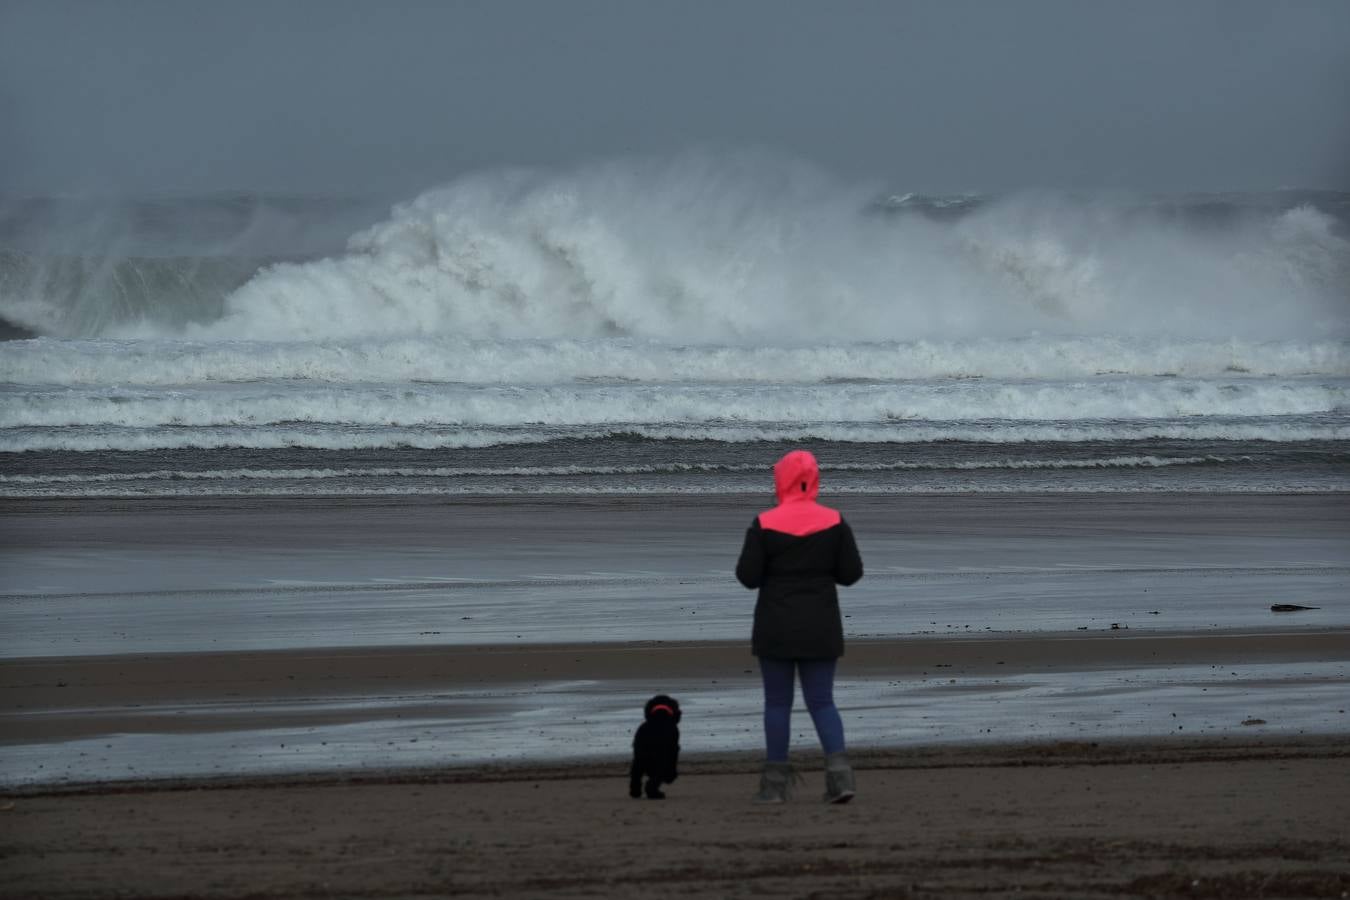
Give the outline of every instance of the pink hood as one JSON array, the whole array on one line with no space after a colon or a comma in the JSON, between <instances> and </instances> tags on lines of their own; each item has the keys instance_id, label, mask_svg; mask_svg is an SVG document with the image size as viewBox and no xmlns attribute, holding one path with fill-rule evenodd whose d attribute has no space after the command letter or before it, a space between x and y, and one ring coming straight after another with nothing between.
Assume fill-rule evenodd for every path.
<instances>
[{"instance_id":1,"label":"pink hood","mask_svg":"<svg viewBox=\"0 0 1350 900\"><path fill-rule=\"evenodd\" d=\"M819 469L815 458L809 451L795 450L785 455L774 467L775 487L779 503L775 509L764 512L758 517L761 528L802 536L821 531L839 524L841 517L837 511L816 503L819 487Z\"/></svg>"}]
</instances>

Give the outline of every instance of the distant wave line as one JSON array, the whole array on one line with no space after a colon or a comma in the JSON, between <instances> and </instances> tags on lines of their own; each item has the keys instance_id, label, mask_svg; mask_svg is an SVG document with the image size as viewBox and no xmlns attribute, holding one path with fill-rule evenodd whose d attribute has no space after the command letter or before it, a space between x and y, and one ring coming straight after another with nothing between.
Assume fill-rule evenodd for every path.
<instances>
[{"instance_id":1,"label":"distant wave line","mask_svg":"<svg viewBox=\"0 0 1350 900\"><path fill-rule=\"evenodd\" d=\"M284 469L154 470L148 472L50 475L0 474L0 484L29 485L56 484L89 484L150 481L200 480L312 480L360 478L561 477L573 476L708 473L742 473L763 471L763 465L698 463L669 463L661 465L607 466L403 467ZM824 472L849 472L1053 469L1144 468L1251 462L1252 456L1188 456L1184 457L1124 456L1084 459L1017 459L982 461L952 461L873 463L845 463L821 466Z\"/></svg>"},{"instance_id":2,"label":"distant wave line","mask_svg":"<svg viewBox=\"0 0 1350 900\"><path fill-rule=\"evenodd\" d=\"M521 485L403 486L333 490L281 487L263 489L216 487L198 491L179 489L97 487L62 490L54 487L0 488L0 499L99 499L251 497L324 498L389 498L435 496L467 498L568 496L577 497L610 496L711 495L764 496L763 484L663 484L655 485L561 485L551 484ZM890 496L964 494L1145 494L1159 492L1213 494L1214 484L1168 483L1090 482L1056 484L1043 482L1031 484L939 483L932 482L878 485L832 484L830 492L841 495L858 494ZM1350 494L1350 478L1312 480L1289 475L1276 481L1225 485L1221 490L1238 494Z\"/></svg>"},{"instance_id":3,"label":"distant wave line","mask_svg":"<svg viewBox=\"0 0 1350 900\"><path fill-rule=\"evenodd\" d=\"M1095 378L1101 376L1220 378L1248 376L1350 376L1350 341L1331 337L1277 341L1104 336L1056 336L860 342L796 345L681 344L627 339L496 340L443 337L373 339L315 343L236 342L204 343L165 339L138 341L41 339L0 343L0 381L31 385L97 385L182 387L197 384L276 382L317 384L472 384L661 383L785 384L876 383L975 378L1016 379Z\"/></svg>"},{"instance_id":4,"label":"distant wave line","mask_svg":"<svg viewBox=\"0 0 1350 900\"><path fill-rule=\"evenodd\" d=\"M778 423L682 425L623 424L618 426L419 429L397 428L367 429L272 427L250 428L26 428L0 431L0 452L70 451L75 452L212 449L306 449L319 450L468 449L504 446L535 446L566 440L597 440L642 442L701 441L734 444L761 442L814 442L919 444L946 441L963 441L982 445L1154 440L1216 440L1291 443L1350 440L1350 417L1336 415L1258 420L1170 420L1127 422L1097 421L1066 423L988 422L842 423Z\"/></svg>"}]
</instances>

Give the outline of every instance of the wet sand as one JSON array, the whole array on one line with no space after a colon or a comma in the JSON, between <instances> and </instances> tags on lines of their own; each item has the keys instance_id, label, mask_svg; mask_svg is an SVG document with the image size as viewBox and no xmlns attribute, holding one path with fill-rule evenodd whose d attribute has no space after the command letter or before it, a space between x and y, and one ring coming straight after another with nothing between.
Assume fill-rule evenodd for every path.
<instances>
[{"instance_id":1,"label":"wet sand","mask_svg":"<svg viewBox=\"0 0 1350 900\"><path fill-rule=\"evenodd\" d=\"M0 785L359 770L622 756L643 699L660 690L682 698L688 747L706 753L749 751L758 745L758 677L746 643L754 598L728 575L755 497L645 497L103 500L9 502L0 513ZM1350 662L1350 507L1337 495L841 496L864 549L868 575L842 596L849 646L836 691L852 743L859 748L1163 736L1289 736L1350 733L1342 697ZM1270 612L1272 601L1321 607L1287 616ZM809 720L799 713L793 740L810 746Z\"/></svg>"},{"instance_id":2,"label":"wet sand","mask_svg":"<svg viewBox=\"0 0 1350 900\"><path fill-rule=\"evenodd\" d=\"M365 499L214 498L187 500L7 501L0 503L0 658L313 648L735 640L749 634L753 597L730 577L744 530L763 501L754 497L645 496L641 497ZM1136 631L1317 629L1350 627L1350 504L1343 495L1165 495L845 496L837 500L857 532L868 575L842 595L847 637L1105 631L1116 625ZM1274 602L1320 608L1280 618L1269 611Z\"/></svg>"},{"instance_id":3,"label":"wet sand","mask_svg":"<svg viewBox=\"0 0 1350 900\"><path fill-rule=\"evenodd\" d=\"M470 690L512 692L542 688L552 683L662 683L684 680L759 682L745 643L652 643L419 648L401 647L0 660L0 711L7 740L68 738L91 732L125 730L154 709L169 706L184 712L225 700L250 711L236 726L261 726L270 716L268 706L329 698L348 698L354 716L362 715L358 701ZM933 639L860 640L851 642L840 665L840 679L1011 678L1024 673L1111 671L1180 666L1244 666L1350 662L1350 630L1308 632L1051 635ZM207 727L189 715L180 715L168 728Z\"/></svg>"},{"instance_id":4,"label":"wet sand","mask_svg":"<svg viewBox=\"0 0 1350 900\"><path fill-rule=\"evenodd\" d=\"M760 746L758 670L743 643L649 643L357 648L0 660L0 785L16 787L115 781L365 772L623 758L645 698L658 691L673 693L684 705L683 743L689 754L719 755ZM1350 733L1344 686L1350 676L1350 630L1270 632L1049 634L852 641L841 664L836 693L852 746L860 750L1020 741L1106 741L1143 736L1289 739ZM814 742L809 719L800 708L794 718L794 746L808 753Z\"/></svg>"}]
</instances>

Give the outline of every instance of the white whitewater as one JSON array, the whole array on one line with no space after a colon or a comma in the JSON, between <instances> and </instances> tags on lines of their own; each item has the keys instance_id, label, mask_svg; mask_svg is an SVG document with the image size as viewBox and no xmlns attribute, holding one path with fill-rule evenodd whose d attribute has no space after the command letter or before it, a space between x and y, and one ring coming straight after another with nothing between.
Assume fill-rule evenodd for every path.
<instances>
[{"instance_id":1,"label":"white whitewater","mask_svg":"<svg viewBox=\"0 0 1350 900\"><path fill-rule=\"evenodd\" d=\"M751 156L732 159L691 156L665 162L610 163L563 174L513 171L469 177L395 208L389 220L353 237L346 256L267 269L229 298L219 321L185 328L183 337L201 340L324 341L413 335L482 338L644 338L670 342L764 345L784 342L958 340L1047 334L1249 339L1346 337L1350 332L1350 242L1335 233L1333 218L1306 206L1212 230L1193 228L1127 201L1034 195L1006 197L953 221L887 215L870 203L875 186L843 184L807 166ZM125 336L160 336L164 330L149 322L123 328Z\"/></svg>"},{"instance_id":2,"label":"white whitewater","mask_svg":"<svg viewBox=\"0 0 1350 900\"><path fill-rule=\"evenodd\" d=\"M678 446L633 467L632 441L756 444L814 441L873 446L864 459L837 453L838 466L892 466L880 448L945 442L1032 447L1011 460L1039 460L1037 445L1096 443L1091 453L1062 459L1066 471L1097 471L1082 459L1159 459L1159 465L1117 463L1111 469L1172 468L1171 459L1206 459L1205 468L1245 465L1241 443L1316 444L1314 488L1345 486L1343 442L1350 438L1350 250L1341 195L1291 203L1274 195L1160 198L1029 193L998 198L882 197L879 185L846 183L804 164L747 153L598 163L567 171L510 170L471 175L402 204L330 258L266 265L236 290L211 301L171 289L180 263L171 260L126 308L26 287L18 294L0 285L0 318L43 337L0 342L0 450L23 464L6 487L159 483L309 484L368 479L469 479L484 466L514 485L542 484L559 465L547 447L561 440L609 443L583 475L625 477L677 472ZM146 453L115 471L43 461L42 453ZM238 466L220 456L232 449L313 453ZM491 464L487 451L531 446L538 456ZM397 453L479 452L442 466ZM906 456L904 464L960 471L939 447L933 461ZM321 454L366 451L391 453L352 464ZM1306 455L1296 450L1251 466L1269 470ZM285 471L290 476L198 476L191 473ZM201 452L202 459L154 460L158 451Z\"/></svg>"}]
</instances>

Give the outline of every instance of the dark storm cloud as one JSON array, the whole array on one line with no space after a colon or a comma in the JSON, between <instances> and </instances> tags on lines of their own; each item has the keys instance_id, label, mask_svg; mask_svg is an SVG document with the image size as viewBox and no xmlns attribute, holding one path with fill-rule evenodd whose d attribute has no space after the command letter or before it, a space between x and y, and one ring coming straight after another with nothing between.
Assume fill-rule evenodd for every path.
<instances>
[{"instance_id":1,"label":"dark storm cloud","mask_svg":"<svg viewBox=\"0 0 1350 900\"><path fill-rule=\"evenodd\" d=\"M506 164L555 164L622 154L671 152L693 144L757 145L812 159L842 174L880 177L897 188L929 190L1001 189L1028 185L1190 189L1350 186L1350 2L847 2L499 2L391 3L294 0L275 3L119 2L10 2L0 5L0 190L11 193L248 189L359 193L412 190L476 168Z\"/></svg>"}]
</instances>

